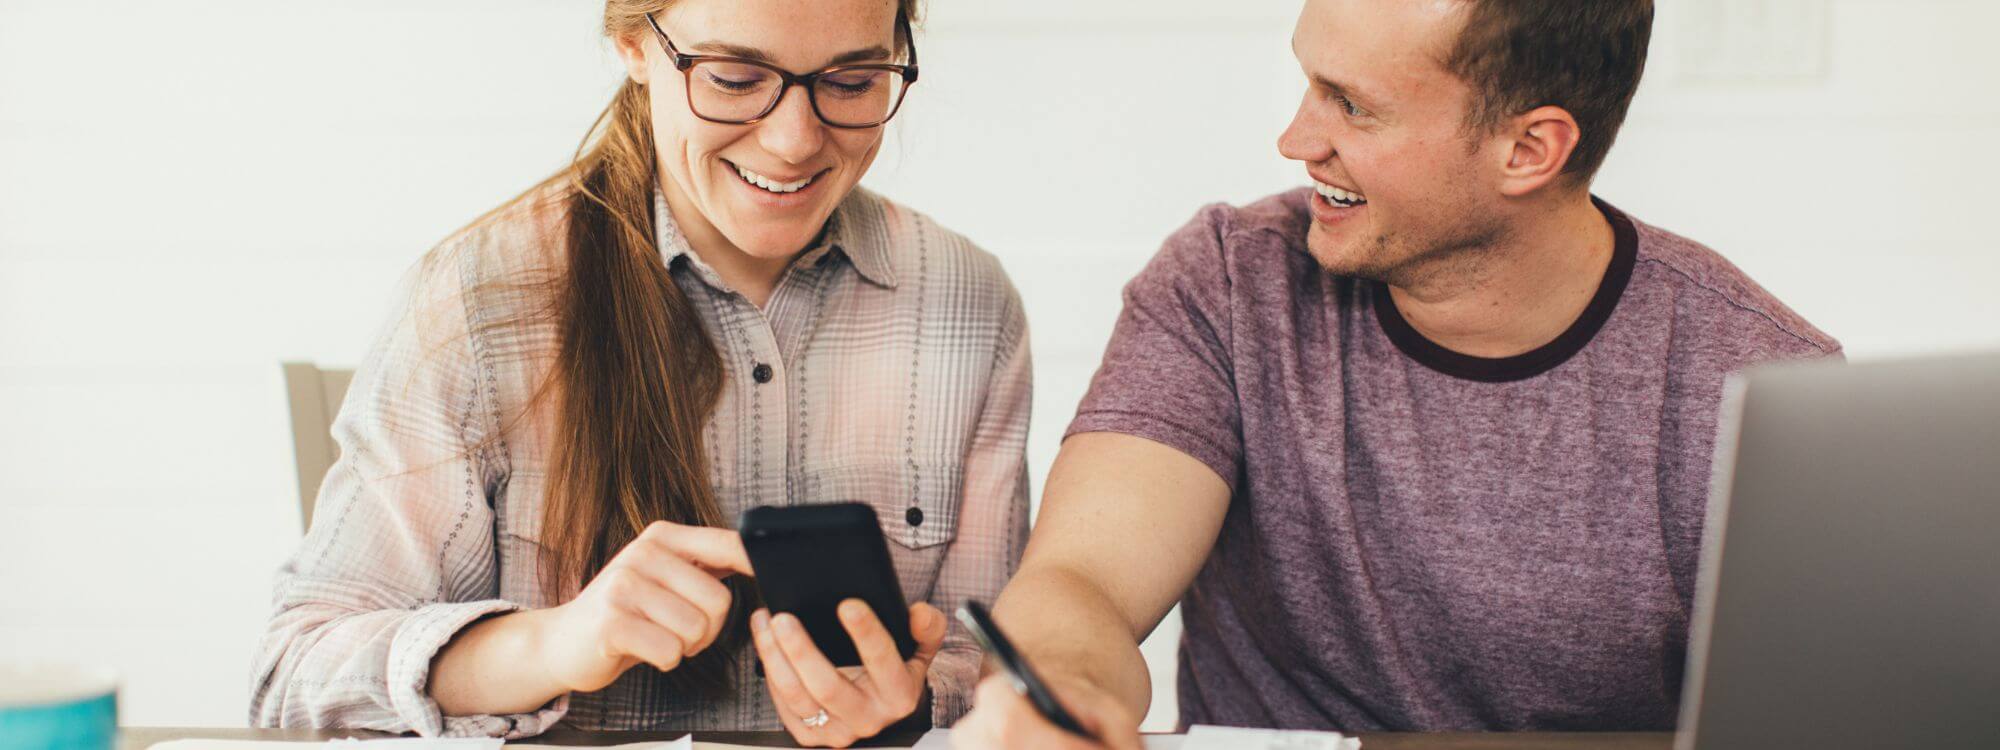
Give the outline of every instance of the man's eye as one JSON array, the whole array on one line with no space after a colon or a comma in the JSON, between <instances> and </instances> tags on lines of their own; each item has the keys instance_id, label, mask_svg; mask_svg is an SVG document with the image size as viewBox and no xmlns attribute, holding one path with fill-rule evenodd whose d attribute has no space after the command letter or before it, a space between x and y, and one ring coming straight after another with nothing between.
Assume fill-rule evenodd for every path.
<instances>
[{"instance_id":1,"label":"man's eye","mask_svg":"<svg viewBox=\"0 0 2000 750\"><path fill-rule=\"evenodd\" d=\"M1360 116L1366 113L1345 96L1339 94L1335 94L1331 97L1346 115L1353 116Z\"/></svg>"}]
</instances>

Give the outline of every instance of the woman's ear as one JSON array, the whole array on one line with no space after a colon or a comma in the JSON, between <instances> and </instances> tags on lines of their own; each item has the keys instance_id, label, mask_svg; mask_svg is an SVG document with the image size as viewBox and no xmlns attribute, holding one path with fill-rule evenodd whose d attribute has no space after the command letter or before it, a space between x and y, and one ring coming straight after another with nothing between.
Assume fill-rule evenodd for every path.
<instances>
[{"instance_id":1,"label":"woman's ear","mask_svg":"<svg viewBox=\"0 0 2000 750\"><path fill-rule=\"evenodd\" d=\"M648 62L648 49L651 45L646 42L646 35L637 33L615 36L614 42L619 55L627 70L628 76L633 82L644 85L649 83L650 66Z\"/></svg>"}]
</instances>

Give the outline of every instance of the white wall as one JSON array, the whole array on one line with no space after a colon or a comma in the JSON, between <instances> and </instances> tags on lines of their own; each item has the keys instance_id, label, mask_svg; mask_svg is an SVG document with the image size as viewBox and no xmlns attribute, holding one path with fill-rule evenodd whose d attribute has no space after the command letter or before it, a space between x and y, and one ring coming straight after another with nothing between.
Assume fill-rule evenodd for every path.
<instances>
[{"instance_id":1,"label":"white wall","mask_svg":"<svg viewBox=\"0 0 2000 750\"><path fill-rule=\"evenodd\" d=\"M0 0L0 657L64 657L110 661L126 673L125 721L145 725L238 725L244 718L249 650L262 625L269 574L299 535L283 395L275 362L289 357L353 364L383 313L395 275L435 240L561 164L616 81L611 54L594 33L595 2L536 0L185 0L181 2ZM1987 30L2000 27L2000 4L1979 0L1670 0L1661 7L1652 66L1631 120L1599 183L1599 193L1643 218L1713 244L1861 358L2000 345L2000 244L1983 228L2000 165L2000 69ZM1038 480L1096 362L1117 310L1117 290L1168 233L1208 200L1244 201L1303 181L1272 145L1302 88L1287 48L1295 1L931 0L932 21L920 40L925 74L868 183L970 235L1003 258L1029 304L1040 388L1029 454ZM1162 696L1171 696L1173 624L1148 645ZM1148 720L1171 724L1169 700Z\"/></svg>"}]
</instances>

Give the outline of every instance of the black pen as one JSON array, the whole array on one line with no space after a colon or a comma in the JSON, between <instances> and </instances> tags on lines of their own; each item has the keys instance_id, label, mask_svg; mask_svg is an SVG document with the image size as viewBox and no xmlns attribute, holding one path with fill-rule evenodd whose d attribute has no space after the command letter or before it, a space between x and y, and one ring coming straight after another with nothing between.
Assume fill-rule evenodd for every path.
<instances>
[{"instance_id":1,"label":"black pen","mask_svg":"<svg viewBox=\"0 0 2000 750\"><path fill-rule=\"evenodd\" d=\"M1081 724L1062 707L1045 684L1006 638L991 618L985 606L975 601L966 601L957 612L957 616L984 650L999 663L1010 679L1016 692L1029 700L1043 717L1056 726L1078 736L1095 739Z\"/></svg>"}]
</instances>

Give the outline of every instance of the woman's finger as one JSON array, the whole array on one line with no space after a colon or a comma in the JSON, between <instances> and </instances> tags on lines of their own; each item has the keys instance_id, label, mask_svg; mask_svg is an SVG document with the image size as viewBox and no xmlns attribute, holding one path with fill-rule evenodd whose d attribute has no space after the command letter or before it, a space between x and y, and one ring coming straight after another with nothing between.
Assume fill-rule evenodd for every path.
<instances>
[{"instance_id":1,"label":"woman's finger","mask_svg":"<svg viewBox=\"0 0 2000 750\"><path fill-rule=\"evenodd\" d=\"M706 624L702 633L692 640L689 649L691 654L704 650L716 639L728 620L733 597L728 587L707 572L693 564L668 554L665 560L651 570L654 579L704 614Z\"/></svg>"},{"instance_id":2,"label":"woman's finger","mask_svg":"<svg viewBox=\"0 0 2000 750\"><path fill-rule=\"evenodd\" d=\"M621 569L630 570L647 577L670 589L682 594L692 602L706 610L726 611L732 597L727 585L701 566L684 558L670 547L654 539L642 537L625 548L606 566L606 570Z\"/></svg>"},{"instance_id":3,"label":"woman's finger","mask_svg":"<svg viewBox=\"0 0 2000 750\"><path fill-rule=\"evenodd\" d=\"M754 575L738 533L732 530L710 527L688 526L657 520L649 525L640 536L661 544L678 556L714 573L729 572Z\"/></svg>"},{"instance_id":4,"label":"woman's finger","mask_svg":"<svg viewBox=\"0 0 2000 750\"><path fill-rule=\"evenodd\" d=\"M712 574L682 557L658 539L643 536L622 550L606 568L606 573L621 571L644 577L685 600L704 614L706 623L700 632L689 634L686 642L689 655L705 650L718 636L727 621L733 597L730 589Z\"/></svg>"},{"instance_id":5,"label":"woman's finger","mask_svg":"<svg viewBox=\"0 0 2000 750\"><path fill-rule=\"evenodd\" d=\"M912 685L912 678L893 638L867 604L858 599L848 599L838 604L837 613L845 629L852 638L859 653L868 679L873 685L877 695L891 702L886 708L892 710L914 711L918 691ZM909 697L907 710L901 705L905 696Z\"/></svg>"},{"instance_id":6,"label":"woman's finger","mask_svg":"<svg viewBox=\"0 0 2000 750\"><path fill-rule=\"evenodd\" d=\"M771 628L771 616L767 610L760 609L751 616L753 642L764 668L765 680L779 712L788 722L817 714L821 707L808 691L778 644ZM793 735L804 741L795 730Z\"/></svg>"},{"instance_id":7,"label":"woman's finger","mask_svg":"<svg viewBox=\"0 0 2000 750\"><path fill-rule=\"evenodd\" d=\"M750 617L754 644L764 665L765 678L783 724L799 745L810 746L847 747L862 737L852 726L831 712L827 712L827 721L814 728L804 724L806 717L817 715L823 710L807 691L771 633L769 612L761 609Z\"/></svg>"},{"instance_id":8,"label":"woman's finger","mask_svg":"<svg viewBox=\"0 0 2000 750\"><path fill-rule=\"evenodd\" d=\"M684 657L693 656L706 646L707 633L716 627L710 616L675 593L644 577L635 575L615 586L612 592L618 603L628 611L644 617L677 636L682 644L680 649Z\"/></svg>"},{"instance_id":9,"label":"woman's finger","mask_svg":"<svg viewBox=\"0 0 2000 750\"><path fill-rule=\"evenodd\" d=\"M819 730L819 741L823 746L838 748L845 748L866 736L872 736L876 730L871 731L865 736L838 717L830 717L829 722Z\"/></svg>"},{"instance_id":10,"label":"woman's finger","mask_svg":"<svg viewBox=\"0 0 2000 750\"><path fill-rule=\"evenodd\" d=\"M910 629L918 647L912 661L919 661L926 671L940 649L948 629L948 621L943 612L926 602L920 602L910 608Z\"/></svg>"},{"instance_id":11,"label":"woman's finger","mask_svg":"<svg viewBox=\"0 0 2000 750\"><path fill-rule=\"evenodd\" d=\"M817 739L817 730L804 727L797 717L793 717L788 711L780 707L778 711L782 725L791 736L796 744L802 747L813 747L818 745Z\"/></svg>"},{"instance_id":12,"label":"woman's finger","mask_svg":"<svg viewBox=\"0 0 2000 750\"><path fill-rule=\"evenodd\" d=\"M608 655L628 655L650 664L663 672L675 669L683 659L682 642L678 636L646 619L632 615L615 616L606 624L603 636Z\"/></svg>"},{"instance_id":13,"label":"woman's finger","mask_svg":"<svg viewBox=\"0 0 2000 750\"><path fill-rule=\"evenodd\" d=\"M870 733L889 723L882 720L882 714L855 684L840 674L813 642L799 619L788 613L772 616L771 628L777 643L808 692L822 707L851 726Z\"/></svg>"},{"instance_id":14,"label":"woman's finger","mask_svg":"<svg viewBox=\"0 0 2000 750\"><path fill-rule=\"evenodd\" d=\"M842 747L852 744L853 740L840 741L840 737L836 736L835 731L852 735L852 732L837 720L829 718L828 722L818 727L808 727L804 725L802 717L794 716L781 709L780 714L782 723L797 745L804 747Z\"/></svg>"}]
</instances>

